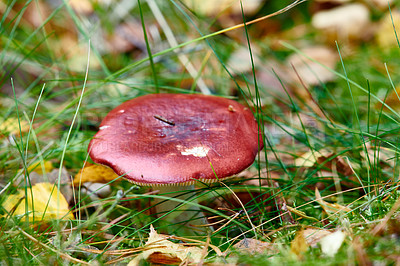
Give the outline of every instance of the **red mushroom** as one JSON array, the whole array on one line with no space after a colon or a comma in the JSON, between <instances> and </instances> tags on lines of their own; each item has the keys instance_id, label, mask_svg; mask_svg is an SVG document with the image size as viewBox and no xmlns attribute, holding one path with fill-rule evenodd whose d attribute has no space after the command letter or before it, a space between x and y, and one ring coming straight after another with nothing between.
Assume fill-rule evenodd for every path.
<instances>
[{"instance_id":1,"label":"red mushroom","mask_svg":"<svg viewBox=\"0 0 400 266\"><path fill-rule=\"evenodd\" d=\"M182 186L192 185L196 182L202 182L209 183L224 179L240 172L252 164L259 150L263 148L262 135L259 131L257 122L249 109L235 101L220 97L200 95L176 94L153 94L135 98L124 103L112 110L101 123L99 131L91 141L89 145L89 153L94 162L109 166L118 174L135 183L141 185L157 186L161 190L167 186L174 185L173 190L182 191L177 185ZM164 207L169 211L172 206Z\"/></svg>"}]
</instances>

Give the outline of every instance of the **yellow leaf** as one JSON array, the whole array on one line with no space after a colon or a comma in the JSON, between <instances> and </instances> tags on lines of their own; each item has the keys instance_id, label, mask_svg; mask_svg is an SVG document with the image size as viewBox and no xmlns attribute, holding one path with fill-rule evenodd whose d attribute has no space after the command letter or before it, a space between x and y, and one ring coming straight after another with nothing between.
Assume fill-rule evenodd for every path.
<instances>
[{"instance_id":1,"label":"yellow leaf","mask_svg":"<svg viewBox=\"0 0 400 266\"><path fill-rule=\"evenodd\" d=\"M32 164L28 167L28 171L29 173L33 171L37 173L42 175L44 170L44 172L49 173L52 171L54 167L50 161L44 161L43 163L44 169L41 166L41 162L37 162L33 164Z\"/></svg>"},{"instance_id":2,"label":"yellow leaf","mask_svg":"<svg viewBox=\"0 0 400 266\"><path fill-rule=\"evenodd\" d=\"M3 204L3 208L14 216L21 216L26 214L25 200L28 199L28 216L30 220L41 220L48 221L54 219L74 219L73 214L69 211L69 207L64 197L55 186L49 183L39 183L27 189L27 194L25 195L25 189L19 189L17 194L9 195L5 200ZM23 221L27 217L22 217Z\"/></svg>"},{"instance_id":3,"label":"yellow leaf","mask_svg":"<svg viewBox=\"0 0 400 266\"><path fill-rule=\"evenodd\" d=\"M89 165L80 170L78 174L76 174L73 181L74 185L78 185L86 182L101 183L107 183L119 177L112 169L102 165Z\"/></svg>"},{"instance_id":4,"label":"yellow leaf","mask_svg":"<svg viewBox=\"0 0 400 266\"><path fill-rule=\"evenodd\" d=\"M205 255L202 249L197 247L190 247L175 243L168 240L169 236L160 234L156 232L151 224L149 237L143 248L144 251L136 257L131 261L129 262L128 266L133 266L140 265L140 260L148 260L152 263L159 264L183 264L183 265L200 263L204 256Z\"/></svg>"},{"instance_id":5,"label":"yellow leaf","mask_svg":"<svg viewBox=\"0 0 400 266\"><path fill-rule=\"evenodd\" d=\"M319 192L318 188L316 188L315 191L316 200L321 206L327 214L331 215L333 214L337 214L341 212L349 212L353 211L349 208L336 203L330 203L323 200Z\"/></svg>"},{"instance_id":6,"label":"yellow leaf","mask_svg":"<svg viewBox=\"0 0 400 266\"><path fill-rule=\"evenodd\" d=\"M298 167L311 167L315 165L318 161L318 158L324 157L328 157L332 155L333 154L329 151L325 149L323 149L319 151L309 151L303 154L297 158L295 160L295 165Z\"/></svg>"},{"instance_id":7,"label":"yellow leaf","mask_svg":"<svg viewBox=\"0 0 400 266\"><path fill-rule=\"evenodd\" d=\"M309 246L306 240L302 231L298 232L300 233L297 233L294 239L291 243L291 252L292 252L297 255L298 258L301 259L303 258L303 253L305 253L308 249Z\"/></svg>"},{"instance_id":8,"label":"yellow leaf","mask_svg":"<svg viewBox=\"0 0 400 266\"><path fill-rule=\"evenodd\" d=\"M391 13L388 12L378 23L378 29L376 32L376 36L375 34L376 41L380 48L384 49L397 48L397 41L394 37L395 31L394 33L393 24L397 26L400 22L400 12L393 9ZM392 20L393 18L393 22L392 24ZM386 6L387 8L387 3Z\"/></svg>"},{"instance_id":9,"label":"yellow leaf","mask_svg":"<svg viewBox=\"0 0 400 266\"><path fill-rule=\"evenodd\" d=\"M12 117L2 121L0 119L0 133L8 135L9 134L19 135L21 129L21 132L27 132L29 129L29 123L24 120L20 120L20 121L16 118L12 118Z\"/></svg>"}]
</instances>

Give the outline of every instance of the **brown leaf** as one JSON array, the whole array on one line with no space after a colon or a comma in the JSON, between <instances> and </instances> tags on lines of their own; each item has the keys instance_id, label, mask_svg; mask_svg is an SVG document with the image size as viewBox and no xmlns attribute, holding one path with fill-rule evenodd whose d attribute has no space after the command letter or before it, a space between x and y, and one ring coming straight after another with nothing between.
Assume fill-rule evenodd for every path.
<instances>
[{"instance_id":1,"label":"brown leaf","mask_svg":"<svg viewBox=\"0 0 400 266\"><path fill-rule=\"evenodd\" d=\"M69 4L77 13L85 15L90 15L92 12L93 14L93 8L92 1L86 0L70 0L69 3Z\"/></svg>"},{"instance_id":2,"label":"brown leaf","mask_svg":"<svg viewBox=\"0 0 400 266\"><path fill-rule=\"evenodd\" d=\"M344 159L340 156L335 155L334 153L326 149L322 149L318 151L310 151L305 153L299 157L295 161L295 165L298 167L312 167L318 165L323 165L324 168L327 168L333 171L336 171L345 176L350 176L354 173L352 169Z\"/></svg>"},{"instance_id":3,"label":"brown leaf","mask_svg":"<svg viewBox=\"0 0 400 266\"><path fill-rule=\"evenodd\" d=\"M365 266L373 265L368 256L365 250L360 241L360 237L358 235L352 242L352 246L356 254L358 265Z\"/></svg>"},{"instance_id":4,"label":"brown leaf","mask_svg":"<svg viewBox=\"0 0 400 266\"><path fill-rule=\"evenodd\" d=\"M155 230L151 224L149 237L143 248L144 251L134 258L128 265L133 266L140 265L141 260L147 260L154 263L163 264L185 264L200 263L205 255L202 248L194 247L190 247L180 244L175 243L168 240L169 236L168 235L158 234Z\"/></svg>"},{"instance_id":5,"label":"brown leaf","mask_svg":"<svg viewBox=\"0 0 400 266\"><path fill-rule=\"evenodd\" d=\"M190 0L184 0L183 2L191 9L192 9L196 12L209 16L215 16L222 12L228 12L239 15L242 13L241 8L240 2L236 0L221 0L217 1L211 0L196 1ZM246 15L250 15L258 10L263 0L242 0L243 4L243 8Z\"/></svg>"},{"instance_id":6,"label":"brown leaf","mask_svg":"<svg viewBox=\"0 0 400 266\"><path fill-rule=\"evenodd\" d=\"M315 248L322 238L332 233L331 231L325 229L313 228L308 228L302 231L303 235L306 240L307 244L314 248Z\"/></svg>"},{"instance_id":7,"label":"brown leaf","mask_svg":"<svg viewBox=\"0 0 400 266\"><path fill-rule=\"evenodd\" d=\"M302 54L292 54L287 60L288 67L292 66L295 70L290 72L292 76L292 79L299 82L299 76L306 85L317 85L321 83L325 83L336 79L336 75L326 68L334 69L338 61L338 57L336 53L330 49L326 47L322 46L313 46L301 50Z\"/></svg>"},{"instance_id":8,"label":"brown leaf","mask_svg":"<svg viewBox=\"0 0 400 266\"><path fill-rule=\"evenodd\" d=\"M233 247L239 251L244 253L257 254L268 254L270 255L277 254L279 251L276 244L267 242L265 242L255 239L249 238L245 238L234 245Z\"/></svg>"},{"instance_id":9,"label":"brown leaf","mask_svg":"<svg viewBox=\"0 0 400 266\"><path fill-rule=\"evenodd\" d=\"M326 158L332 154L331 152L325 149L322 149L318 151L309 151L296 158L295 163L296 166L299 167L312 167L317 163L319 158Z\"/></svg>"},{"instance_id":10,"label":"brown leaf","mask_svg":"<svg viewBox=\"0 0 400 266\"><path fill-rule=\"evenodd\" d=\"M371 24L369 9L365 5L357 3L339 6L325 11L317 12L312 18L312 25L324 34L321 34L328 40L338 40L341 42L347 42L351 40L357 40L365 38L365 35L368 31Z\"/></svg>"},{"instance_id":11,"label":"brown leaf","mask_svg":"<svg viewBox=\"0 0 400 266\"><path fill-rule=\"evenodd\" d=\"M336 203L330 203L323 200L318 189L319 188L315 188L315 192L316 200L321 206L328 215L336 215L340 213L345 213L353 211L349 208Z\"/></svg>"}]
</instances>

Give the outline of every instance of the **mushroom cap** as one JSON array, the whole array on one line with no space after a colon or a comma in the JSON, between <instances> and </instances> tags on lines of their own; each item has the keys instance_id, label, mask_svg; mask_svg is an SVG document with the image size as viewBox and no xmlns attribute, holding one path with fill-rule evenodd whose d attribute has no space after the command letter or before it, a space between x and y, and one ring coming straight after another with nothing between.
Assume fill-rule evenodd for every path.
<instances>
[{"instance_id":1,"label":"mushroom cap","mask_svg":"<svg viewBox=\"0 0 400 266\"><path fill-rule=\"evenodd\" d=\"M139 185L162 185L182 183L189 184L197 181L206 182L212 182L229 177L240 172L252 164L259 149L263 148L262 134L258 131L258 125L251 111L246 107L232 100L215 96L180 94L152 94L135 98L124 103L114 109L105 117L100 126L99 131L90 142L88 150L93 161L110 167L119 175Z\"/></svg>"}]
</instances>

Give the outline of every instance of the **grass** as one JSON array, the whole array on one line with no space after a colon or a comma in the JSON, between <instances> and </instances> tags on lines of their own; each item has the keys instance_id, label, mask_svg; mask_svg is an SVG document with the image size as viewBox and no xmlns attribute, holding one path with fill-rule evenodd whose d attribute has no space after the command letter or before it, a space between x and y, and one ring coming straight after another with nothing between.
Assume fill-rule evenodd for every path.
<instances>
[{"instance_id":1,"label":"grass","mask_svg":"<svg viewBox=\"0 0 400 266\"><path fill-rule=\"evenodd\" d=\"M341 42L324 44L334 50L339 59L334 69L328 69L335 75L333 80L309 86L287 75L297 69L281 67L291 53L307 58L301 49L301 43L320 44L318 32L311 28L307 13L312 4L305 2L274 14L292 2L271 5L265 4L259 13L252 15L208 16L191 10L180 2L171 0L156 4L165 19L155 20L155 9L144 1L132 2L132 7L119 2L112 6L100 3L90 5L92 10L80 11L66 1L55 7L40 1L8 1L0 5L0 64L3 70L0 75L0 142L0 202L4 205L9 196L23 188L26 198L34 198L30 188L40 180L50 179L68 200L75 220L49 220L41 223L28 218L28 214L13 215L17 208L8 211L1 207L0 254L4 264L85 263L126 263L142 251L152 224L158 232L198 241L208 248L204 263L230 262L255 265L276 264L339 264L398 263L400 258L398 205L399 159L399 121L396 85L399 81L399 47L383 48L372 42ZM200 206L215 225L215 231L207 235L188 231L185 225L168 223L157 217L152 206L155 198L169 200L169 194L158 195L148 188L135 186L121 178L101 186L108 192L99 197L100 187L90 190L85 186L71 188L71 178L91 161L87 153L87 146L105 115L126 100L149 93L208 93L232 98L252 107L258 122L265 132L265 148L252 166L238 177L219 184L201 186L195 194ZM298 236L304 230L310 228L341 230L346 233L346 238L337 253L332 258L323 253L320 246L301 248L305 240ZM245 239L256 239L265 243L273 243L275 247L249 254L232 246ZM29 167L39 162L38 168L44 169L48 160L56 167L42 176L32 172ZM230 61L240 47L246 51L247 60ZM303 35L288 37L300 23L305 27ZM327 209L330 203L349 208L339 212ZM376 22L389 11L372 10ZM248 65L242 73L233 71L235 64ZM315 196L317 186L325 202L321 205ZM129 36L131 41L123 43L120 36ZM182 201L190 208L198 202ZM243 26L243 19L256 22ZM281 33L273 29L279 26Z\"/></svg>"}]
</instances>

